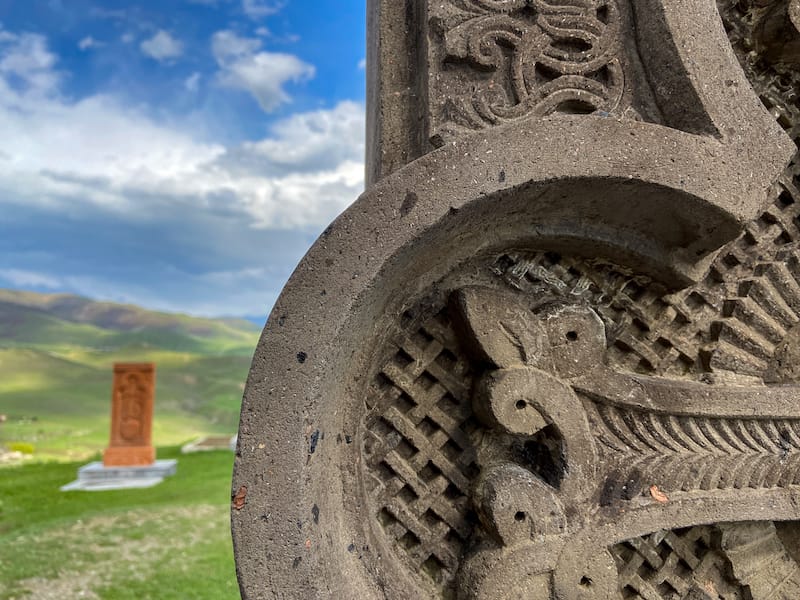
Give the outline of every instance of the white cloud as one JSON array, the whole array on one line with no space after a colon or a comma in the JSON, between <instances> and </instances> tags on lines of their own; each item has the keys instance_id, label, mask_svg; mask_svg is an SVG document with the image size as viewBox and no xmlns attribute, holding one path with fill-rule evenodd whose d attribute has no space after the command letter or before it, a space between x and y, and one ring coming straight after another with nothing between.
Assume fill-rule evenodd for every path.
<instances>
[{"instance_id":1,"label":"white cloud","mask_svg":"<svg viewBox=\"0 0 800 600\"><path fill-rule=\"evenodd\" d=\"M263 37L270 37L271 35L271 31L267 28L262 26L262 27L257 28L255 33L260 36Z\"/></svg>"},{"instance_id":2,"label":"white cloud","mask_svg":"<svg viewBox=\"0 0 800 600\"><path fill-rule=\"evenodd\" d=\"M0 269L0 280L4 281L6 286L18 288L28 288L32 287L37 288L56 289L60 287L61 283L59 278L51 275L27 270L17 269Z\"/></svg>"},{"instance_id":3,"label":"white cloud","mask_svg":"<svg viewBox=\"0 0 800 600\"><path fill-rule=\"evenodd\" d=\"M282 87L289 81L298 82L312 78L315 72L313 67L305 63L293 55L281 53L272 53L262 52L225 66L219 77L220 82L225 86L250 92L256 99L264 111L270 112L276 109L279 105L290 101L290 97Z\"/></svg>"},{"instance_id":4,"label":"white cloud","mask_svg":"<svg viewBox=\"0 0 800 600\"><path fill-rule=\"evenodd\" d=\"M120 38L123 43L128 44L132 43L133 42L135 38L134 34L130 33L125 33Z\"/></svg>"},{"instance_id":5,"label":"white cloud","mask_svg":"<svg viewBox=\"0 0 800 600\"><path fill-rule=\"evenodd\" d=\"M201 75L199 72L195 72L191 75L185 79L184 84L185 88L189 91L194 93L198 91Z\"/></svg>"},{"instance_id":6,"label":"white cloud","mask_svg":"<svg viewBox=\"0 0 800 600\"><path fill-rule=\"evenodd\" d=\"M253 19L258 19L277 13L284 7L285 3L281 0L242 0L242 8L245 14Z\"/></svg>"},{"instance_id":7,"label":"white cloud","mask_svg":"<svg viewBox=\"0 0 800 600\"><path fill-rule=\"evenodd\" d=\"M240 37L230 30L223 30L215 33L212 37L212 52L218 63L228 63L251 55L257 52L261 47L261 41L257 39Z\"/></svg>"},{"instance_id":8,"label":"white cloud","mask_svg":"<svg viewBox=\"0 0 800 600\"><path fill-rule=\"evenodd\" d=\"M159 122L139 108L132 108L118 97L99 94L73 100L62 93L57 61L42 37L21 34L0 45L0 195L0 213L30 211L75 223L118 223L148 231L157 228L163 237L155 244L185 253L187 246L209 256L208 267L147 283L121 281L108 275L61 273L47 261L22 264L0 256L0 278L13 286L68 290L93 296L131 301L154 307L203 314L260 314L274 298L292 263L303 253L311 232L321 230L363 190L364 112L363 105L345 101L331 108L293 115L275 124L262 140L227 146L197 139L195 131ZM252 250L267 242L273 244L267 253L286 270L259 283ZM241 40L225 46L230 61L254 55L253 45ZM235 300L227 300L240 283Z\"/></svg>"},{"instance_id":9,"label":"white cloud","mask_svg":"<svg viewBox=\"0 0 800 600\"><path fill-rule=\"evenodd\" d=\"M16 97L10 90L15 87L26 96L35 96L49 93L56 88L60 80L60 75L54 68L57 57L48 50L45 37L30 32L6 38L7 45L0 47L0 95L8 95L8 101Z\"/></svg>"},{"instance_id":10,"label":"white cloud","mask_svg":"<svg viewBox=\"0 0 800 600\"><path fill-rule=\"evenodd\" d=\"M219 31L212 38L212 51L220 69L217 77L222 86L248 91L258 102L264 111L270 112L291 99L283 87L289 82L301 82L312 78L316 72L314 67L291 54L260 51L261 41L257 39L240 37L230 31Z\"/></svg>"},{"instance_id":11,"label":"white cloud","mask_svg":"<svg viewBox=\"0 0 800 600\"><path fill-rule=\"evenodd\" d=\"M228 155L237 156L239 165L250 164L255 172L271 168L290 168L311 172L325 170L347 163L360 164L364 155L363 132L365 124L363 106L354 102L342 102L334 108L312 112L295 114L273 126L270 136L260 141L243 144L237 152L229 150Z\"/></svg>"},{"instance_id":12,"label":"white cloud","mask_svg":"<svg viewBox=\"0 0 800 600\"><path fill-rule=\"evenodd\" d=\"M175 39L167 32L163 30L159 30L156 34L141 43L140 48L144 54L160 62L168 61L182 55L183 51L183 47L182 43Z\"/></svg>"},{"instance_id":13,"label":"white cloud","mask_svg":"<svg viewBox=\"0 0 800 600\"><path fill-rule=\"evenodd\" d=\"M366 58L362 58L357 65L359 70L365 70L366 68Z\"/></svg>"},{"instance_id":14,"label":"white cloud","mask_svg":"<svg viewBox=\"0 0 800 600\"><path fill-rule=\"evenodd\" d=\"M79 41L78 46L80 50L86 50L92 48L99 47L103 45L102 43L96 40L91 36L87 36Z\"/></svg>"},{"instance_id":15,"label":"white cloud","mask_svg":"<svg viewBox=\"0 0 800 600\"><path fill-rule=\"evenodd\" d=\"M55 57L48 52L43 39L24 34L11 47L0 47L0 141L0 202L25 203L73 213L89 207L128 215L135 219L155 218L163 206L192 208L199 211L224 211L237 215L255 227L276 228L318 227L327 223L357 196L363 185L363 106L347 101L331 109L295 115L277 123L265 139L232 147L196 141L191 134L159 123L137 109L129 108L113 96L94 95L73 102L61 96L55 71ZM2 77L8 73L27 80L38 95L31 95L28 88L16 90Z\"/></svg>"}]
</instances>

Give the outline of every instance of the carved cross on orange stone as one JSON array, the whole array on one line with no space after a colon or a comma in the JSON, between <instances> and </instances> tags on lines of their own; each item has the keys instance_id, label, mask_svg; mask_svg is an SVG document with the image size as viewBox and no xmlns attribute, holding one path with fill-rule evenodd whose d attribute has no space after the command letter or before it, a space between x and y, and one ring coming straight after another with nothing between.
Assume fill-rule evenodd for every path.
<instances>
[{"instance_id":1,"label":"carved cross on orange stone","mask_svg":"<svg viewBox=\"0 0 800 600\"><path fill-rule=\"evenodd\" d=\"M154 401L155 377L155 365L151 363L119 363L114 365L110 446L104 451L103 462L104 466L143 466L152 464L155 460L155 450L151 442L151 436Z\"/></svg>"}]
</instances>

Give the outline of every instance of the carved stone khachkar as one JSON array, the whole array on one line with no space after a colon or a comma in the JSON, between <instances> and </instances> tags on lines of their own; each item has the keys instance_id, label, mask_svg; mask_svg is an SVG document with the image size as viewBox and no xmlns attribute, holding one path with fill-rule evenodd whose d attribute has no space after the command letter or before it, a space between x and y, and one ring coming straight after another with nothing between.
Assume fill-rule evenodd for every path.
<instances>
[{"instance_id":1,"label":"carved stone khachkar","mask_svg":"<svg viewBox=\"0 0 800 600\"><path fill-rule=\"evenodd\" d=\"M233 485L232 517L238 574L244 598L252 598L757 599L800 599L800 55L800 4L793 0L372 0L369 7L368 191L325 231L291 278L268 321L250 373L243 404Z\"/></svg>"},{"instance_id":2,"label":"carved stone khachkar","mask_svg":"<svg viewBox=\"0 0 800 600\"><path fill-rule=\"evenodd\" d=\"M155 380L155 365L151 363L119 363L114 365L114 374L112 394L111 428L110 443L103 456L103 465L108 466L142 466L152 464L155 460L155 449L152 445L151 439L154 402Z\"/></svg>"},{"instance_id":3,"label":"carved stone khachkar","mask_svg":"<svg viewBox=\"0 0 800 600\"><path fill-rule=\"evenodd\" d=\"M154 408L155 384L155 363L115 363L113 369L110 443L103 453L103 462L95 461L78 468L78 479L61 487L61 491L100 491L149 487L159 484L165 477L175 474L177 469L177 459L156 460L156 452L151 439Z\"/></svg>"}]
</instances>

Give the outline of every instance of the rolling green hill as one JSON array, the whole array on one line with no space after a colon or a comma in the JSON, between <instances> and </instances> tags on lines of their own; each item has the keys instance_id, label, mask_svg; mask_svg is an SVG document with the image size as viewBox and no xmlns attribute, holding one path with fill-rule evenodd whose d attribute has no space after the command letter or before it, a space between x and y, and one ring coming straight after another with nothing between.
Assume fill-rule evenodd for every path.
<instances>
[{"instance_id":1,"label":"rolling green hill","mask_svg":"<svg viewBox=\"0 0 800 600\"><path fill-rule=\"evenodd\" d=\"M33 445L39 458L81 459L103 448L108 440L111 377L113 362L151 361L156 363L156 409L153 438L155 446L179 444L201 434L233 434L236 429L243 385L258 336L258 327L248 321L231 319L214 320L150 311L135 306L100 302L65 294L49 295L0 289L0 413L8 418L0 427L0 445L21 442Z\"/></svg>"}]
</instances>

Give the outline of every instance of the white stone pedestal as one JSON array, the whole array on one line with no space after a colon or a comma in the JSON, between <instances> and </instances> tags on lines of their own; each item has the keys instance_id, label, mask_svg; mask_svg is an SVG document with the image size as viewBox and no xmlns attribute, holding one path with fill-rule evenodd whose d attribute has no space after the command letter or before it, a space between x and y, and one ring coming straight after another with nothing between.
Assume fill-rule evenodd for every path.
<instances>
[{"instance_id":1,"label":"white stone pedestal","mask_svg":"<svg viewBox=\"0 0 800 600\"><path fill-rule=\"evenodd\" d=\"M102 462L98 461L87 464L78 470L78 479L61 487L61 491L97 491L151 487L158 484L166 477L176 473L177 465L177 459L169 459L167 460L156 460L152 465L129 467L105 467Z\"/></svg>"}]
</instances>

